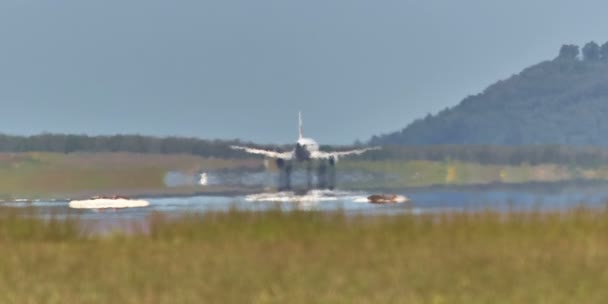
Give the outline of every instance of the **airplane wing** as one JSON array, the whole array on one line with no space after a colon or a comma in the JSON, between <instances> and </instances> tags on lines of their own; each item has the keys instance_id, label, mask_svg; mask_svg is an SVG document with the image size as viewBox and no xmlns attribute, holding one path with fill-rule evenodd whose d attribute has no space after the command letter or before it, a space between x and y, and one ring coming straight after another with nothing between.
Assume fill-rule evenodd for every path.
<instances>
[{"instance_id":1,"label":"airplane wing","mask_svg":"<svg viewBox=\"0 0 608 304\"><path fill-rule=\"evenodd\" d=\"M344 156L355 155L359 155L368 151L374 150L378 150L381 148L379 147L372 147L368 148L365 148L346 151L336 151L328 152L320 151L316 151L311 154L311 158L322 159L328 159L333 158L337 160L339 158Z\"/></svg>"},{"instance_id":2,"label":"airplane wing","mask_svg":"<svg viewBox=\"0 0 608 304\"><path fill-rule=\"evenodd\" d=\"M239 146L233 146L235 145L231 146L232 149L241 150L251 154L263 155L267 157L274 158L287 159L291 159L292 157L292 152L281 152L266 150L255 148Z\"/></svg>"}]
</instances>

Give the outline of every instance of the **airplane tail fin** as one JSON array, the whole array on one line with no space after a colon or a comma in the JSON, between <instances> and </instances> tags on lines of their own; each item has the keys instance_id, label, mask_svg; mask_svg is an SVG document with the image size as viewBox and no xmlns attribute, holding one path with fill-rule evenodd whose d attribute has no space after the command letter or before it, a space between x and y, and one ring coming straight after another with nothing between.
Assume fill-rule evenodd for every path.
<instances>
[{"instance_id":1,"label":"airplane tail fin","mask_svg":"<svg viewBox=\"0 0 608 304\"><path fill-rule=\"evenodd\" d=\"M299 139L302 139L303 137L303 132L302 121L301 110L298 114L299 126Z\"/></svg>"}]
</instances>

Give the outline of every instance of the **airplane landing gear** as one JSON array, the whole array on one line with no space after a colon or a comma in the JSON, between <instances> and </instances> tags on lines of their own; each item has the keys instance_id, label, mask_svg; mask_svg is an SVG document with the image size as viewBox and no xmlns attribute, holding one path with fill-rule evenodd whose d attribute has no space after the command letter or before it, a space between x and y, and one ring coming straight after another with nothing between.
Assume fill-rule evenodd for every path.
<instances>
[{"instance_id":1,"label":"airplane landing gear","mask_svg":"<svg viewBox=\"0 0 608 304\"><path fill-rule=\"evenodd\" d=\"M329 165L328 178L327 177L328 183L328 189L332 190L335 188L336 184L336 159L333 158L333 157L328 160Z\"/></svg>"},{"instance_id":2,"label":"airplane landing gear","mask_svg":"<svg viewBox=\"0 0 608 304\"><path fill-rule=\"evenodd\" d=\"M305 167L306 173L306 189L309 190L316 188L317 189L328 189L333 190L336 185L336 160L332 158L325 160L320 160L316 169L317 178L316 185L314 184L313 173L313 161L306 161ZM279 172L278 177L278 191L292 190L291 178L294 164L290 161L282 159L276 159L276 164Z\"/></svg>"},{"instance_id":3,"label":"airplane landing gear","mask_svg":"<svg viewBox=\"0 0 608 304\"><path fill-rule=\"evenodd\" d=\"M280 158L276 160L276 164L279 171L278 180L278 190L280 191L289 190L291 187L291 178L292 166L291 162L287 161L284 160Z\"/></svg>"},{"instance_id":4,"label":"airplane landing gear","mask_svg":"<svg viewBox=\"0 0 608 304\"><path fill-rule=\"evenodd\" d=\"M325 189L327 186L327 164L323 161L322 160L319 164L317 172L317 187L320 189Z\"/></svg>"},{"instance_id":5,"label":"airplane landing gear","mask_svg":"<svg viewBox=\"0 0 608 304\"><path fill-rule=\"evenodd\" d=\"M306 168L307 177L306 175L307 181L307 188L310 189L313 187L312 167L312 161L307 161Z\"/></svg>"}]
</instances>

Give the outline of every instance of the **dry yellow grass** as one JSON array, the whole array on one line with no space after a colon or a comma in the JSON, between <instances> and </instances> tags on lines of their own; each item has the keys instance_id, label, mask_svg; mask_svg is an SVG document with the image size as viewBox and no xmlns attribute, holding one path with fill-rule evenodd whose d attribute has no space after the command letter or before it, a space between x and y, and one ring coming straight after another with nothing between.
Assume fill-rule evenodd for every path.
<instances>
[{"instance_id":1,"label":"dry yellow grass","mask_svg":"<svg viewBox=\"0 0 608 304\"><path fill-rule=\"evenodd\" d=\"M604 303L608 297L608 270L605 266L608 259L608 212L581 209L563 213L461 213L421 216L404 215L371 217L352 217L339 213L325 214L313 212L231 212L223 214L186 215L172 221L159 213L148 220L149 232L126 235L119 233L104 236L83 234L77 221L58 221L44 222L3 209L0 213L0 302L7 303Z\"/></svg>"}]
</instances>

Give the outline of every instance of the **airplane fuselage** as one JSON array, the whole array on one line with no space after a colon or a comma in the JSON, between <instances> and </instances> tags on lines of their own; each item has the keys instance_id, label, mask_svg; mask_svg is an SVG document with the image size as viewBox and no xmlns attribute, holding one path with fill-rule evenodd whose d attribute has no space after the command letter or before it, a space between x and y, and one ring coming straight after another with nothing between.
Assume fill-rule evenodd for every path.
<instances>
[{"instance_id":1,"label":"airplane fuselage","mask_svg":"<svg viewBox=\"0 0 608 304\"><path fill-rule=\"evenodd\" d=\"M319 145L313 139L307 138L300 138L297 142L295 146L294 152L294 157L296 161L309 161L313 158L311 156L314 152L319 151Z\"/></svg>"},{"instance_id":2,"label":"airplane fuselage","mask_svg":"<svg viewBox=\"0 0 608 304\"><path fill-rule=\"evenodd\" d=\"M367 151L377 149L376 147L368 148L355 149L347 151L320 151L318 143L314 140L303 136L301 113L299 113L298 118L299 125L298 126L298 139L293 150L286 152L275 151L262 149L251 147L235 146L231 146L231 148L245 151L252 154L264 155L264 156L276 159L280 168L286 165L286 168L290 168L289 161L301 162L310 162L313 160L317 160L322 166L324 161L333 166L337 162L340 157L351 155L358 155Z\"/></svg>"},{"instance_id":3,"label":"airplane fuselage","mask_svg":"<svg viewBox=\"0 0 608 304\"><path fill-rule=\"evenodd\" d=\"M344 157L350 155L358 155L367 151L378 149L377 147L355 149L347 151L320 151L318 143L313 139L304 137L303 134L301 114L299 112L298 119L299 123L298 127L298 139L293 150L287 152L283 152L257 148L253 147L235 146L231 146L232 149L243 150L249 153L263 156L275 159L277 167L279 170L279 189L290 189L290 175L293 169L293 162L307 162L308 181L308 185L312 186L312 174L313 160L318 166L318 185L322 188L329 187L331 190L335 185L335 165L340 157Z\"/></svg>"}]
</instances>

